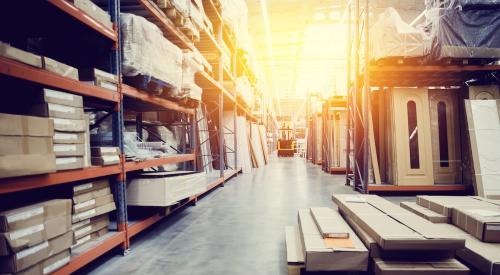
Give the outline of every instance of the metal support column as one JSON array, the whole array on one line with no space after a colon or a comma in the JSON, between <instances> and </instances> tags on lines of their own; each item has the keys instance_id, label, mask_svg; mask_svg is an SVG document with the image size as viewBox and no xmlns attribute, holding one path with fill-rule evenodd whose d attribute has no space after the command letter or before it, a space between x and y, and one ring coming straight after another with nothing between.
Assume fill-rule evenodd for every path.
<instances>
[{"instance_id":1,"label":"metal support column","mask_svg":"<svg viewBox=\"0 0 500 275\"><path fill-rule=\"evenodd\" d=\"M352 17L351 10L351 6L350 1L347 5L347 29L348 27L347 36L347 60L346 58L347 64L347 105L346 103L347 108L346 117L347 115L346 121L347 125L346 126L346 159L345 157L346 163L346 180L345 185L350 186L350 181L351 161L351 153L350 155L351 149L351 118L352 120L351 111L351 101L352 103L351 94L351 46L352 48L351 39L351 27L352 29L351 22Z\"/></svg>"},{"instance_id":2,"label":"metal support column","mask_svg":"<svg viewBox=\"0 0 500 275\"><path fill-rule=\"evenodd\" d=\"M224 141L224 134L223 115L224 101L223 96L223 92L219 90L218 101L218 113L219 147L219 161L220 177L224 177L225 168L224 155L225 144ZM224 87L223 73L222 54L219 56L218 71L218 80L221 87ZM223 41L223 21L219 25L217 37L217 42L221 45Z\"/></svg>"},{"instance_id":3,"label":"metal support column","mask_svg":"<svg viewBox=\"0 0 500 275\"><path fill-rule=\"evenodd\" d=\"M363 150L363 160L362 175L363 189L364 193L368 193L369 169L370 158L369 143L369 134L370 104L371 100L370 97L369 66L369 9L369 0L365 0L364 27L364 64L363 97L363 117L364 135Z\"/></svg>"}]
</instances>

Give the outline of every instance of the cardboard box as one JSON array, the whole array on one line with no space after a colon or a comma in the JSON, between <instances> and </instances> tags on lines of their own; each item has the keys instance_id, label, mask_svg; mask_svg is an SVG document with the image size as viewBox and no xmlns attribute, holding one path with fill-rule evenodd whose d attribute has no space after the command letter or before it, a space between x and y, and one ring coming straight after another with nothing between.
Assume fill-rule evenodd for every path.
<instances>
[{"instance_id":1,"label":"cardboard box","mask_svg":"<svg viewBox=\"0 0 500 275\"><path fill-rule=\"evenodd\" d=\"M302 247L302 243L299 230L297 226L286 226L285 229L286 244L287 256L287 260L288 264L304 264L304 248Z\"/></svg>"},{"instance_id":2,"label":"cardboard box","mask_svg":"<svg viewBox=\"0 0 500 275\"><path fill-rule=\"evenodd\" d=\"M21 176L35 175L56 172L56 162L54 154L31 154L29 155L14 155L0 156L0 178L5 178Z\"/></svg>"},{"instance_id":3,"label":"cardboard box","mask_svg":"<svg viewBox=\"0 0 500 275\"><path fill-rule=\"evenodd\" d=\"M421 217L434 223L448 223L452 220L450 218L435 212L431 210L421 206L414 202L401 202L400 205L401 207L406 209Z\"/></svg>"},{"instance_id":4,"label":"cardboard box","mask_svg":"<svg viewBox=\"0 0 500 275\"><path fill-rule=\"evenodd\" d=\"M74 6L86 13L89 16L109 29L113 28L110 16L107 12L102 9L91 1L89 0L71 0L72 3L73 1Z\"/></svg>"},{"instance_id":5,"label":"cardboard box","mask_svg":"<svg viewBox=\"0 0 500 275\"><path fill-rule=\"evenodd\" d=\"M56 157L77 156L83 156L85 153L85 145L83 144L54 144L53 146L53 150Z\"/></svg>"},{"instance_id":6,"label":"cardboard box","mask_svg":"<svg viewBox=\"0 0 500 275\"><path fill-rule=\"evenodd\" d=\"M40 94L40 98L38 98L38 102L42 102L62 105L75 107L79 108L83 108L83 100L82 96L76 95L70 93L58 91L46 88L43 88Z\"/></svg>"},{"instance_id":7,"label":"cardboard box","mask_svg":"<svg viewBox=\"0 0 500 275\"><path fill-rule=\"evenodd\" d=\"M0 42L0 56L1 56L21 62L38 68L42 68L42 58L39 56L29 52L18 49L9 45L5 43Z\"/></svg>"},{"instance_id":8,"label":"cardboard box","mask_svg":"<svg viewBox=\"0 0 500 275\"><path fill-rule=\"evenodd\" d=\"M90 140L90 116L89 114L85 114L85 121L87 126L85 130L84 137L85 150L84 161L84 167L86 167L86 168L91 166L91 162L90 143L91 143Z\"/></svg>"},{"instance_id":9,"label":"cardboard box","mask_svg":"<svg viewBox=\"0 0 500 275\"><path fill-rule=\"evenodd\" d=\"M84 117L83 107L75 107L52 103L38 103L31 106L30 111L30 115L46 117L55 118L71 119L82 120Z\"/></svg>"},{"instance_id":10,"label":"cardboard box","mask_svg":"<svg viewBox=\"0 0 500 275\"><path fill-rule=\"evenodd\" d=\"M90 192L104 188L111 186L108 179L102 179L100 180L95 180L95 181L77 185L73 186L73 194L74 196Z\"/></svg>"},{"instance_id":11,"label":"cardboard box","mask_svg":"<svg viewBox=\"0 0 500 275\"><path fill-rule=\"evenodd\" d=\"M54 129L58 131L69 132L85 132L87 125L84 119L78 120L70 119L56 118L52 118L50 119L54 121Z\"/></svg>"},{"instance_id":12,"label":"cardboard box","mask_svg":"<svg viewBox=\"0 0 500 275\"><path fill-rule=\"evenodd\" d=\"M311 207L310 210L312 216L316 224L318 229L324 238L349 238L349 233L351 230L347 224L345 223L338 222L338 214L336 210L326 207Z\"/></svg>"},{"instance_id":13,"label":"cardboard box","mask_svg":"<svg viewBox=\"0 0 500 275\"><path fill-rule=\"evenodd\" d=\"M482 242L473 236L467 234L466 241L466 245L465 249L460 250L456 251L457 260L458 259L464 263L478 270L482 274L488 274L492 275L496 274L500 274L500 243L490 243Z\"/></svg>"},{"instance_id":14,"label":"cardboard box","mask_svg":"<svg viewBox=\"0 0 500 275\"><path fill-rule=\"evenodd\" d=\"M96 219L92 222L87 225L82 226L74 230L73 231L74 235L74 239L76 240L93 233L98 231L106 227L107 228L109 224L109 214L105 214L98 217L94 217L99 219ZM81 221L84 222L86 221Z\"/></svg>"},{"instance_id":15,"label":"cardboard box","mask_svg":"<svg viewBox=\"0 0 500 275\"><path fill-rule=\"evenodd\" d=\"M464 275L469 274L470 270L464 265L455 259L450 259L438 261L385 261L378 258L374 258L374 274L379 275L397 275L401 274L410 275L428 275L434 274L439 275L443 274L456 275L462 274Z\"/></svg>"},{"instance_id":16,"label":"cardboard box","mask_svg":"<svg viewBox=\"0 0 500 275\"><path fill-rule=\"evenodd\" d=\"M91 154L93 157L106 156L116 156L120 154L120 151L118 147L91 147Z\"/></svg>"},{"instance_id":17,"label":"cardboard box","mask_svg":"<svg viewBox=\"0 0 500 275\"><path fill-rule=\"evenodd\" d=\"M482 208L460 207L456 207L453 211L453 216L452 218L453 224L457 226L480 240L484 242L491 242L500 243L500 208Z\"/></svg>"},{"instance_id":18,"label":"cardboard box","mask_svg":"<svg viewBox=\"0 0 500 275\"><path fill-rule=\"evenodd\" d=\"M57 171L69 170L76 169L80 169L84 167L83 157L57 157L55 160L56 163L56 167Z\"/></svg>"},{"instance_id":19,"label":"cardboard box","mask_svg":"<svg viewBox=\"0 0 500 275\"><path fill-rule=\"evenodd\" d=\"M73 133L61 132L55 131L54 134L53 138L53 142L57 144L85 144L85 140L84 133Z\"/></svg>"},{"instance_id":20,"label":"cardboard box","mask_svg":"<svg viewBox=\"0 0 500 275\"><path fill-rule=\"evenodd\" d=\"M495 208L500 206L500 201L491 200L479 197L471 196L432 196L422 195L417 197L417 204L421 206L429 209L435 212L445 216L451 218L453 214L453 209L458 206L465 207L482 207L487 208L491 207Z\"/></svg>"},{"instance_id":21,"label":"cardboard box","mask_svg":"<svg viewBox=\"0 0 500 275\"><path fill-rule=\"evenodd\" d=\"M62 76L70 78L78 81L79 79L78 74L78 70L75 68L57 61L56 60L43 56L45 57L42 57L43 68L47 70Z\"/></svg>"},{"instance_id":22,"label":"cardboard box","mask_svg":"<svg viewBox=\"0 0 500 275\"><path fill-rule=\"evenodd\" d=\"M7 136L23 136L46 137L52 137L54 133L54 127L53 123L50 119L37 117L7 114L0 113L0 135Z\"/></svg>"},{"instance_id":23,"label":"cardboard box","mask_svg":"<svg viewBox=\"0 0 500 275\"><path fill-rule=\"evenodd\" d=\"M371 237L355 222L347 215L339 209L339 211L350 226L368 249L371 258L379 258L388 260L407 261L420 260L418 261L443 260L454 258L454 251L448 250L385 250L380 247L375 240ZM445 224L446 229L458 234L461 232L453 226Z\"/></svg>"},{"instance_id":24,"label":"cardboard box","mask_svg":"<svg viewBox=\"0 0 500 275\"><path fill-rule=\"evenodd\" d=\"M358 224L378 243L380 247L386 250L455 250L464 248L465 244L464 238L457 234L451 233L439 225L432 223L380 197L373 195L333 195L332 198L339 208Z\"/></svg>"},{"instance_id":25,"label":"cardboard box","mask_svg":"<svg viewBox=\"0 0 500 275\"><path fill-rule=\"evenodd\" d=\"M38 224L46 220L61 216L71 215L71 200L67 199L55 199L34 204L27 206L0 212L0 232L5 232L17 230Z\"/></svg>"},{"instance_id":26,"label":"cardboard box","mask_svg":"<svg viewBox=\"0 0 500 275\"><path fill-rule=\"evenodd\" d=\"M96 208L109 203L114 202L112 193L107 195L101 196L78 204L74 204L73 207L73 213L75 214L87 211L87 210Z\"/></svg>"},{"instance_id":27,"label":"cardboard box","mask_svg":"<svg viewBox=\"0 0 500 275\"><path fill-rule=\"evenodd\" d=\"M50 274L56 271L70 262L71 257L69 248L57 254L52 256L33 266L18 273L18 275L25 275L46 274Z\"/></svg>"},{"instance_id":28,"label":"cardboard box","mask_svg":"<svg viewBox=\"0 0 500 275\"><path fill-rule=\"evenodd\" d=\"M70 214L65 216L58 216L44 221L39 224L13 231L0 233L0 256L10 255L11 254L16 253L22 250L36 245L42 242L65 233L71 229L71 218Z\"/></svg>"},{"instance_id":29,"label":"cardboard box","mask_svg":"<svg viewBox=\"0 0 500 275\"><path fill-rule=\"evenodd\" d=\"M85 68L79 70L80 74L80 80L85 81L89 81L104 80L114 84L118 83L118 76L98 69L92 68Z\"/></svg>"},{"instance_id":30,"label":"cardboard box","mask_svg":"<svg viewBox=\"0 0 500 275\"><path fill-rule=\"evenodd\" d=\"M78 195L75 195L73 198L73 202L75 205L83 202L88 201L93 199L111 194L111 190L109 186L103 188L92 191Z\"/></svg>"},{"instance_id":31,"label":"cardboard box","mask_svg":"<svg viewBox=\"0 0 500 275\"><path fill-rule=\"evenodd\" d=\"M103 228L86 236L85 236L75 241L75 243L71 246L71 250L73 250L84 245L84 244L88 243L92 240L96 239L103 236L109 232L108 228L106 227Z\"/></svg>"},{"instance_id":32,"label":"cardboard box","mask_svg":"<svg viewBox=\"0 0 500 275\"><path fill-rule=\"evenodd\" d=\"M104 214L102 215L93 217L93 218L86 219L76 223L73 223L71 227L71 230L74 231L89 225L100 222L102 220L107 220L109 225L109 214Z\"/></svg>"},{"instance_id":33,"label":"cardboard box","mask_svg":"<svg viewBox=\"0 0 500 275\"><path fill-rule=\"evenodd\" d=\"M41 154L53 154L53 142L51 137L41 137L19 136L0 136L0 155L18 155Z\"/></svg>"},{"instance_id":34,"label":"cardboard box","mask_svg":"<svg viewBox=\"0 0 500 275\"><path fill-rule=\"evenodd\" d=\"M120 163L120 159L118 155L114 155L116 156L106 156L96 157L92 157L91 160L92 165L99 166L104 166L118 164Z\"/></svg>"},{"instance_id":35,"label":"cardboard box","mask_svg":"<svg viewBox=\"0 0 500 275\"><path fill-rule=\"evenodd\" d=\"M112 211L116 209L116 207L114 201L109 203L89 210L79 213L73 215L72 218L72 222L75 223L79 222L83 220L95 217Z\"/></svg>"},{"instance_id":36,"label":"cardboard box","mask_svg":"<svg viewBox=\"0 0 500 275\"><path fill-rule=\"evenodd\" d=\"M5 273L15 273L25 269L38 263L69 248L73 241L73 236L72 232L68 232L62 235L29 248L23 250L15 254L0 257L0 272Z\"/></svg>"},{"instance_id":37,"label":"cardboard box","mask_svg":"<svg viewBox=\"0 0 500 275\"><path fill-rule=\"evenodd\" d=\"M368 251L361 241L353 232L349 232L349 239L326 238L324 239L317 228L309 209L301 209L298 214L300 234L301 234L305 257L305 266L307 271L366 271L368 267ZM337 219L338 223L346 223L338 213Z\"/></svg>"}]
</instances>

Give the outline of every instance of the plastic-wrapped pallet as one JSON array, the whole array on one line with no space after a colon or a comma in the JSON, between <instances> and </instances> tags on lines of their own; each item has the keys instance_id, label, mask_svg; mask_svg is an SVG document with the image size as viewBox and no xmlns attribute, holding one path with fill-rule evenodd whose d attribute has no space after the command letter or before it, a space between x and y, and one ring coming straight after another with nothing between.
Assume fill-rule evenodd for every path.
<instances>
[{"instance_id":1,"label":"plastic-wrapped pallet","mask_svg":"<svg viewBox=\"0 0 500 275\"><path fill-rule=\"evenodd\" d=\"M463 0L459 1L447 1L449 5L445 8L437 8L433 7L426 10L426 18L430 28L430 37L424 45L424 52L429 55L431 60L439 60L447 58L474 59L496 59L500 58L500 5L496 4L486 5L476 5L477 8L471 8L475 5L468 5L473 2ZM468 9L453 8L457 3L463 3ZM475 3L485 3L488 1L482 1L476 0Z\"/></svg>"},{"instance_id":2,"label":"plastic-wrapped pallet","mask_svg":"<svg viewBox=\"0 0 500 275\"><path fill-rule=\"evenodd\" d=\"M129 77L142 76L146 77L149 81L159 81L167 87L174 90L181 88L182 76L182 51L175 45L166 39L160 29L155 25L142 17L129 14L121 13L121 22L123 53L123 75Z\"/></svg>"},{"instance_id":3,"label":"plastic-wrapped pallet","mask_svg":"<svg viewBox=\"0 0 500 275\"><path fill-rule=\"evenodd\" d=\"M194 103L201 101L202 90L199 86L195 84L195 74L204 70L203 62L203 58L199 52L189 51L184 50L183 54L182 71L182 91L176 94L176 97L181 98L186 98Z\"/></svg>"},{"instance_id":4,"label":"plastic-wrapped pallet","mask_svg":"<svg viewBox=\"0 0 500 275\"><path fill-rule=\"evenodd\" d=\"M371 52L370 56L372 60L378 60L383 58L400 57L406 58L409 57L420 57L424 55L424 49L423 42L426 36L423 31L411 26L402 20L399 14L393 7L387 9L382 13L380 14L377 21L371 26L370 45Z\"/></svg>"},{"instance_id":5,"label":"plastic-wrapped pallet","mask_svg":"<svg viewBox=\"0 0 500 275\"><path fill-rule=\"evenodd\" d=\"M249 45L248 22L248 8L245 0L220 0L222 11L221 15L223 19L234 31L237 40L243 48L247 48Z\"/></svg>"},{"instance_id":6,"label":"plastic-wrapped pallet","mask_svg":"<svg viewBox=\"0 0 500 275\"><path fill-rule=\"evenodd\" d=\"M439 8L457 8L461 10L470 9L496 9L500 8L500 1L496 0L426 0L425 3L426 9Z\"/></svg>"}]
</instances>

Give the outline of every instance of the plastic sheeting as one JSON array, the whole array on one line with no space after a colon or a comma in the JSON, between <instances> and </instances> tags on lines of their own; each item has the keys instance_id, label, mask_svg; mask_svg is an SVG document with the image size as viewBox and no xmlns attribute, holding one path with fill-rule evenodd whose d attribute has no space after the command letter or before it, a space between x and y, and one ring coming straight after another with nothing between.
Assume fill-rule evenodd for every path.
<instances>
[{"instance_id":1,"label":"plastic sheeting","mask_svg":"<svg viewBox=\"0 0 500 275\"><path fill-rule=\"evenodd\" d=\"M144 76L158 80L173 90L181 88L182 78L182 51L175 45L166 39L160 29L155 25L142 17L130 14L121 13L121 22L123 53L123 75L132 77L135 76Z\"/></svg>"},{"instance_id":2,"label":"plastic sheeting","mask_svg":"<svg viewBox=\"0 0 500 275\"><path fill-rule=\"evenodd\" d=\"M236 38L242 48L247 49L250 45L250 40L248 30L248 8L245 0L220 0L222 12L221 16L226 23L234 30Z\"/></svg>"},{"instance_id":3,"label":"plastic sheeting","mask_svg":"<svg viewBox=\"0 0 500 275\"><path fill-rule=\"evenodd\" d=\"M254 95L253 89L247 77L246 76L242 76L235 79L235 90L237 91L237 95L240 96L247 105L252 107L253 105L253 93Z\"/></svg>"},{"instance_id":4,"label":"plastic sheeting","mask_svg":"<svg viewBox=\"0 0 500 275\"><path fill-rule=\"evenodd\" d=\"M446 58L475 58L496 59L500 58L500 13L498 10L476 9L465 10L455 9L441 9L437 13L435 9L427 10L427 20L431 23L430 34L430 38L424 48L426 54L433 60L438 60Z\"/></svg>"},{"instance_id":5,"label":"plastic sheeting","mask_svg":"<svg viewBox=\"0 0 500 275\"><path fill-rule=\"evenodd\" d=\"M425 3L426 9L437 8L449 8L470 9L500 9L500 0L426 0Z\"/></svg>"},{"instance_id":6,"label":"plastic sheeting","mask_svg":"<svg viewBox=\"0 0 500 275\"><path fill-rule=\"evenodd\" d=\"M373 25L370 30L371 34L370 49L371 50L370 57L374 60L378 60L383 58L396 57L418 57L424 55L424 49L423 42L426 34L423 31L413 27L403 21L397 11L393 8L387 8L384 12L380 14L378 20Z\"/></svg>"}]
</instances>

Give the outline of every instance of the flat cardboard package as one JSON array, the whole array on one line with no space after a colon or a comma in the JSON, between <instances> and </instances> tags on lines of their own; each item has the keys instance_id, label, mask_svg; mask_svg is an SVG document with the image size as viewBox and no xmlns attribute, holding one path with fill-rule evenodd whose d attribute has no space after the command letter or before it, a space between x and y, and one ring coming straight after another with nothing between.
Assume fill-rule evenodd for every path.
<instances>
[{"instance_id":1,"label":"flat cardboard package","mask_svg":"<svg viewBox=\"0 0 500 275\"><path fill-rule=\"evenodd\" d=\"M23 250L15 254L8 256L4 256L0 257L0 272L5 273L15 273L21 271L65 250L67 250L71 245L73 241L73 235L71 231L57 237L41 243L37 245Z\"/></svg>"},{"instance_id":2,"label":"flat cardboard package","mask_svg":"<svg viewBox=\"0 0 500 275\"><path fill-rule=\"evenodd\" d=\"M99 230L85 236L79 239L75 240L75 243L71 246L71 250L77 249L77 248L82 246L87 243L88 243L92 240L96 239L103 236L109 232L108 228L106 227L104 227Z\"/></svg>"},{"instance_id":3,"label":"flat cardboard package","mask_svg":"<svg viewBox=\"0 0 500 275\"><path fill-rule=\"evenodd\" d=\"M106 227L107 228L109 224L109 214L105 214L100 216L80 222L79 224L83 222L89 221L89 224L81 226L76 229L73 230L74 235L74 239L77 240L92 233L96 232Z\"/></svg>"},{"instance_id":4,"label":"flat cardboard package","mask_svg":"<svg viewBox=\"0 0 500 275\"><path fill-rule=\"evenodd\" d=\"M4 136L0 135L0 156L5 155L18 155L41 154L53 154L53 142L51 137L20 136Z\"/></svg>"},{"instance_id":5,"label":"flat cardboard package","mask_svg":"<svg viewBox=\"0 0 500 275\"><path fill-rule=\"evenodd\" d=\"M71 132L85 132L87 125L85 120L83 119L78 120L72 119L56 118L52 118L50 119L54 121L54 128L56 131Z\"/></svg>"},{"instance_id":6,"label":"flat cardboard package","mask_svg":"<svg viewBox=\"0 0 500 275\"><path fill-rule=\"evenodd\" d=\"M444 275L442 274L451 275L467 275L470 271L467 267L455 259L450 259L438 261L385 261L378 258L374 258L374 275L397 275L401 274L410 275Z\"/></svg>"},{"instance_id":7,"label":"flat cardboard package","mask_svg":"<svg viewBox=\"0 0 500 275\"><path fill-rule=\"evenodd\" d=\"M413 202L401 202L400 205L401 207L406 209L421 217L434 223L448 223L451 221L450 217L445 216L435 212L429 209L419 205L417 203Z\"/></svg>"},{"instance_id":8,"label":"flat cardboard package","mask_svg":"<svg viewBox=\"0 0 500 275\"><path fill-rule=\"evenodd\" d=\"M112 29L112 24L111 19L109 14L91 1L89 0L71 0L72 3L73 1L74 6L83 11L89 16L109 29Z\"/></svg>"},{"instance_id":9,"label":"flat cardboard package","mask_svg":"<svg viewBox=\"0 0 500 275\"><path fill-rule=\"evenodd\" d=\"M481 274L485 274L496 275L500 274L500 243L490 243L482 242L473 236L467 234L466 239L466 248L461 250L456 251L457 258L466 264L478 270Z\"/></svg>"},{"instance_id":10,"label":"flat cardboard package","mask_svg":"<svg viewBox=\"0 0 500 275\"><path fill-rule=\"evenodd\" d=\"M461 206L454 208L452 220L453 224L457 226L478 239L484 242L489 242L500 243L500 207L496 208L482 208L460 207Z\"/></svg>"},{"instance_id":11,"label":"flat cardboard package","mask_svg":"<svg viewBox=\"0 0 500 275\"><path fill-rule=\"evenodd\" d=\"M5 178L21 176L35 175L42 174L51 173L56 171L56 161L55 156L52 152L51 154L41 154L19 155L14 155L0 156L0 178Z\"/></svg>"},{"instance_id":12,"label":"flat cardboard package","mask_svg":"<svg viewBox=\"0 0 500 275\"><path fill-rule=\"evenodd\" d=\"M45 220L60 216L71 215L71 200L67 199L54 199L22 207L0 212L0 232L6 232L21 229L41 223Z\"/></svg>"},{"instance_id":13,"label":"flat cardboard package","mask_svg":"<svg viewBox=\"0 0 500 275\"><path fill-rule=\"evenodd\" d=\"M109 186L105 186L105 187L77 195L73 196L73 202L75 205L83 202L88 201L92 199L110 194L111 194L111 190Z\"/></svg>"},{"instance_id":14,"label":"flat cardboard package","mask_svg":"<svg viewBox=\"0 0 500 275\"><path fill-rule=\"evenodd\" d=\"M349 239L323 238L316 225L309 209L299 210L298 217L300 233L305 256L305 266L307 271L366 271L368 267L368 260L369 258L368 251L361 241L354 232L349 232ZM346 223L338 213L337 219L339 223Z\"/></svg>"},{"instance_id":15,"label":"flat cardboard package","mask_svg":"<svg viewBox=\"0 0 500 275\"><path fill-rule=\"evenodd\" d=\"M29 52L21 50L11 46L8 44L0 42L0 56L1 56L21 62L38 68L42 68L42 57Z\"/></svg>"},{"instance_id":16,"label":"flat cardboard package","mask_svg":"<svg viewBox=\"0 0 500 275\"><path fill-rule=\"evenodd\" d=\"M91 147L91 154L93 157L106 156L116 156L120 154L120 151L118 147Z\"/></svg>"},{"instance_id":17,"label":"flat cardboard package","mask_svg":"<svg viewBox=\"0 0 500 275\"><path fill-rule=\"evenodd\" d=\"M54 144L53 147L54 154L58 157L77 156L84 156L85 152L85 148L86 149L84 144Z\"/></svg>"},{"instance_id":18,"label":"flat cardboard package","mask_svg":"<svg viewBox=\"0 0 500 275\"><path fill-rule=\"evenodd\" d=\"M112 211L116 209L116 207L114 201L109 203L89 210L79 213L73 215L72 218L72 222L75 223L79 222L83 220L95 217Z\"/></svg>"},{"instance_id":19,"label":"flat cardboard package","mask_svg":"<svg viewBox=\"0 0 500 275\"><path fill-rule=\"evenodd\" d=\"M316 224L318 229L324 238L349 238L349 233L351 230L347 224L339 221L339 216L337 210L332 209L327 207L311 207L310 210L312 216Z\"/></svg>"},{"instance_id":20,"label":"flat cardboard package","mask_svg":"<svg viewBox=\"0 0 500 275\"><path fill-rule=\"evenodd\" d=\"M59 216L45 221L39 224L10 232L0 233L0 256L4 256L15 253L36 245L42 242L65 233L71 229L71 215Z\"/></svg>"},{"instance_id":21,"label":"flat cardboard package","mask_svg":"<svg viewBox=\"0 0 500 275\"><path fill-rule=\"evenodd\" d=\"M417 204L447 217L451 218L453 213L453 209L458 206L465 207L482 207L487 208L491 207L495 208L500 206L500 201L490 200L484 198L472 196L435 196L421 195L417 197Z\"/></svg>"},{"instance_id":22,"label":"flat cardboard package","mask_svg":"<svg viewBox=\"0 0 500 275\"><path fill-rule=\"evenodd\" d=\"M0 135L7 136L22 136L45 137L52 137L54 132L54 124L50 119L38 117L17 115L8 114L0 113Z\"/></svg>"},{"instance_id":23,"label":"flat cardboard package","mask_svg":"<svg viewBox=\"0 0 500 275\"><path fill-rule=\"evenodd\" d=\"M111 156L113 155L105 155L107 156L93 157L92 156L91 161L92 165L99 166L104 166L116 164L120 163L120 157L117 155Z\"/></svg>"},{"instance_id":24,"label":"flat cardboard package","mask_svg":"<svg viewBox=\"0 0 500 275\"><path fill-rule=\"evenodd\" d=\"M30 111L30 115L45 117L55 118L70 119L82 120L84 117L83 107L75 107L52 103L38 103L31 106Z\"/></svg>"},{"instance_id":25,"label":"flat cardboard package","mask_svg":"<svg viewBox=\"0 0 500 275\"><path fill-rule=\"evenodd\" d=\"M86 183L73 186L73 194L74 196L86 193L100 189L104 188L109 187L110 184L108 179L103 179L99 180L96 180L92 182L88 182Z\"/></svg>"},{"instance_id":26,"label":"flat cardboard package","mask_svg":"<svg viewBox=\"0 0 500 275\"><path fill-rule=\"evenodd\" d=\"M73 133L61 132L55 131L54 134L53 138L53 142L59 144L85 144L85 140L84 133Z\"/></svg>"},{"instance_id":27,"label":"flat cardboard package","mask_svg":"<svg viewBox=\"0 0 500 275\"><path fill-rule=\"evenodd\" d=\"M56 167L57 171L68 170L76 169L80 169L84 167L84 162L83 157L57 157L55 161L56 163Z\"/></svg>"},{"instance_id":28,"label":"flat cardboard package","mask_svg":"<svg viewBox=\"0 0 500 275\"><path fill-rule=\"evenodd\" d=\"M37 101L41 103L49 103L75 107L83 108L83 100L82 96L76 95L70 93L58 91L46 88L43 88Z\"/></svg>"},{"instance_id":29,"label":"flat cardboard package","mask_svg":"<svg viewBox=\"0 0 500 275\"><path fill-rule=\"evenodd\" d=\"M45 57L42 57L43 68L47 70L62 76L70 78L74 80L79 80L78 75L78 70L75 68L55 60L44 56Z\"/></svg>"},{"instance_id":30,"label":"flat cardboard package","mask_svg":"<svg viewBox=\"0 0 500 275\"><path fill-rule=\"evenodd\" d=\"M445 230L437 224L432 223L416 215L411 212L380 197L373 195L333 195L332 199L342 211L362 227L371 237L377 241L381 248L388 250L455 250L464 248L465 244L465 240L459 235L455 235Z\"/></svg>"},{"instance_id":31,"label":"flat cardboard package","mask_svg":"<svg viewBox=\"0 0 500 275\"><path fill-rule=\"evenodd\" d=\"M97 197L87 201L82 202L78 204L74 204L73 207L73 213L75 214L84 212L88 210L96 208L112 202L115 200L113 200L113 196L112 194L108 194L103 196Z\"/></svg>"},{"instance_id":32,"label":"flat cardboard package","mask_svg":"<svg viewBox=\"0 0 500 275\"><path fill-rule=\"evenodd\" d=\"M302 244L300 232L297 226L285 226L285 235L287 255L287 260L288 264L304 264L304 248Z\"/></svg>"},{"instance_id":33,"label":"flat cardboard package","mask_svg":"<svg viewBox=\"0 0 500 275\"><path fill-rule=\"evenodd\" d=\"M56 271L70 262L71 257L69 248L63 251L46 259L39 263L30 267L30 268L24 270L16 274L21 275L33 275L46 274L50 274Z\"/></svg>"},{"instance_id":34,"label":"flat cardboard package","mask_svg":"<svg viewBox=\"0 0 500 275\"><path fill-rule=\"evenodd\" d=\"M117 76L97 69L80 69L80 80L83 81L88 82L96 86L97 86L111 90L116 91L118 90L118 80Z\"/></svg>"}]
</instances>

